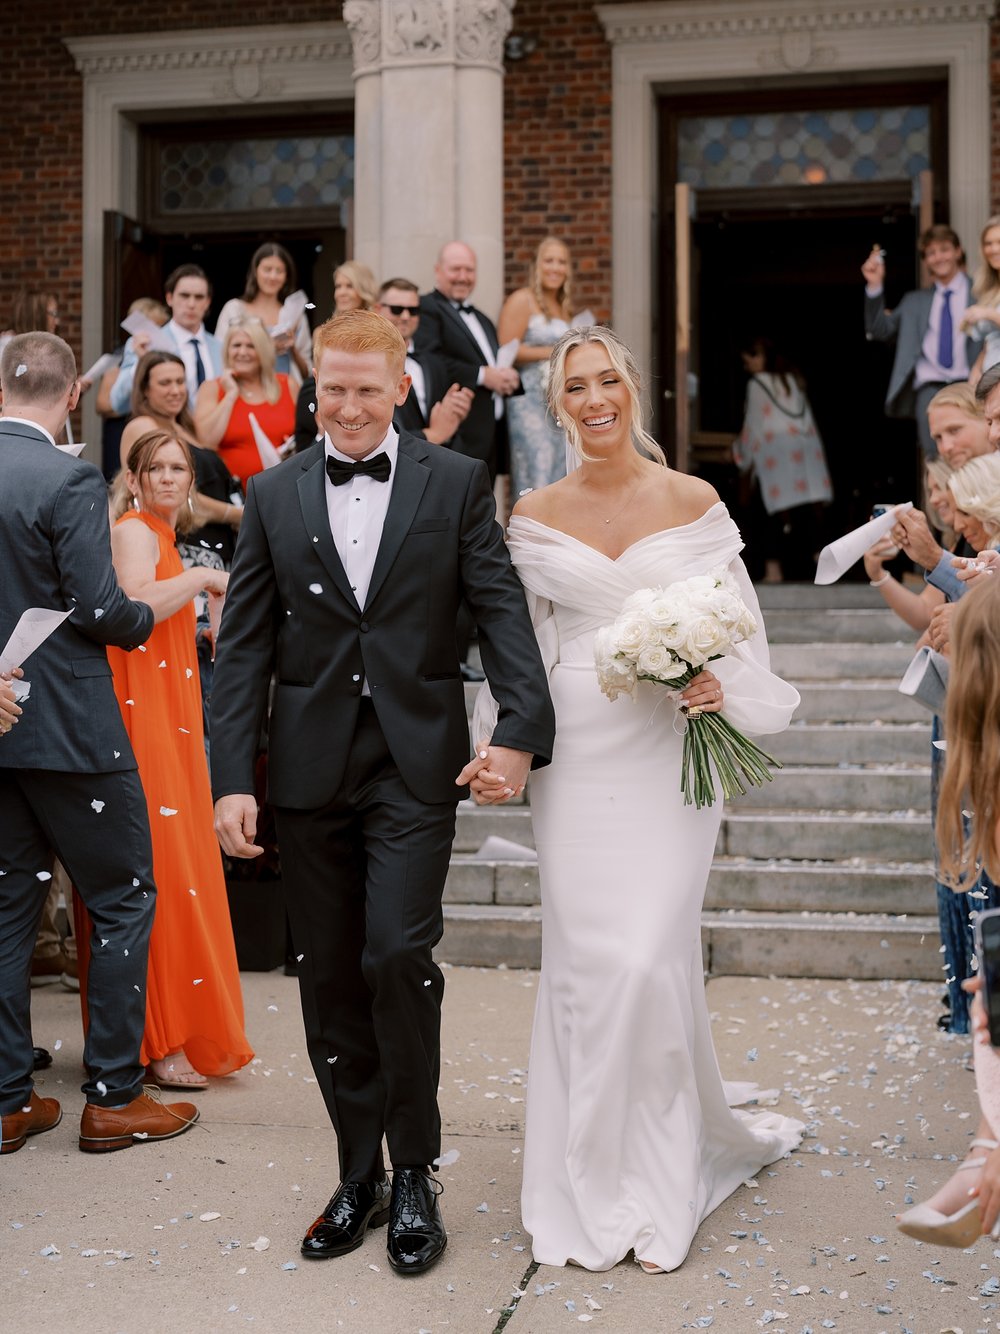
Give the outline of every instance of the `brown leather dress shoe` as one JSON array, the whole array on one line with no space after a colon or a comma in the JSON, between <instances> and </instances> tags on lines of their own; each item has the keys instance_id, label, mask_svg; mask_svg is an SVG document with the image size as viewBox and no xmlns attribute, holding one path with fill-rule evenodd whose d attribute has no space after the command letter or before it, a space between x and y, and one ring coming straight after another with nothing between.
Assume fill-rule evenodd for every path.
<instances>
[{"instance_id":1,"label":"brown leather dress shoe","mask_svg":"<svg viewBox=\"0 0 1000 1334\"><path fill-rule=\"evenodd\" d=\"M163 1104L156 1095L157 1090L144 1089L143 1093L123 1108L113 1109L87 1103L81 1118L79 1148L86 1152L107 1152L130 1147L139 1142L164 1140L181 1134L190 1129L199 1118L199 1113L194 1104L186 1102Z\"/></svg>"},{"instance_id":2,"label":"brown leather dress shoe","mask_svg":"<svg viewBox=\"0 0 1000 1334\"><path fill-rule=\"evenodd\" d=\"M51 1098L40 1098L33 1090L26 1108L0 1117L0 1154L14 1153L23 1147L28 1136L48 1131L58 1125L62 1117L62 1110L58 1100Z\"/></svg>"}]
</instances>

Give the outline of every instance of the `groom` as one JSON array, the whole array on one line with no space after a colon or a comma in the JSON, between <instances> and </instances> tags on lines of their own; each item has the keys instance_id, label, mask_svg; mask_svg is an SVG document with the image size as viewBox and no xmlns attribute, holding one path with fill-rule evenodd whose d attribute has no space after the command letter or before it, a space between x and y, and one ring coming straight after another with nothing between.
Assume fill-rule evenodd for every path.
<instances>
[{"instance_id":1,"label":"groom","mask_svg":"<svg viewBox=\"0 0 1000 1334\"><path fill-rule=\"evenodd\" d=\"M484 464L393 429L393 410L406 399L405 342L388 320L357 310L328 321L314 334L317 409L326 439L251 481L225 608L213 690L212 763L218 837L229 856L257 856L253 763L273 671L275 682L269 726L269 798L274 807L289 917L300 958L299 975L309 1054L338 1137L341 1184L302 1242L302 1255L325 1259L360 1247L367 1228L389 1222L388 1259L397 1273L421 1273L439 1258L447 1242L431 1169L440 1152L439 1036L443 978L431 955L443 931L441 902L454 834L457 802L467 785L501 800L522 790L530 767L549 762L555 719L521 587L509 563ZM472 762L455 630L456 614L464 597L479 627L482 660L500 711L493 737ZM384 1134L393 1170L391 1192L381 1155Z\"/></svg>"}]
</instances>

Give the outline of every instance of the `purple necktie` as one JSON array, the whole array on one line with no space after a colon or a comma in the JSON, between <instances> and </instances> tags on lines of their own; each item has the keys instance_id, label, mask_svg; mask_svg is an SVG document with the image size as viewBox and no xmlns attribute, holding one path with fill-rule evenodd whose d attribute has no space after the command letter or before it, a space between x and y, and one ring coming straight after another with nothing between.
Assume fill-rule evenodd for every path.
<instances>
[{"instance_id":1,"label":"purple necktie","mask_svg":"<svg viewBox=\"0 0 1000 1334\"><path fill-rule=\"evenodd\" d=\"M954 362L954 336L952 316L950 308L951 290L945 289L942 294L942 302L939 337L938 361L941 367L948 369L952 367Z\"/></svg>"}]
</instances>

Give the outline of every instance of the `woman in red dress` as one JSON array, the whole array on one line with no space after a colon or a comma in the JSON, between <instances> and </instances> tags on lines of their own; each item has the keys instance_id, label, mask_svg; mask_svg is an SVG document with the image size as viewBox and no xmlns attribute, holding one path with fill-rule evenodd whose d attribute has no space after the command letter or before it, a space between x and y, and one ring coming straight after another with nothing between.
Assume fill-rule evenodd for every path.
<instances>
[{"instance_id":1,"label":"woman in red dress","mask_svg":"<svg viewBox=\"0 0 1000 1334\"><path fill-rule=\"evenodd\" d=\"M249 316L231 321L223 345L224 372L218 378L205 381L198 391L193 412L197 436L203 446L217 451L231 474L239 477L245 490L247 479L263 469L264 465L250 419L251 413L271 445L278 449L294 432L295 404L287 375L275 372L274 343L259 319Z\"/></svg>"}]
</instances>

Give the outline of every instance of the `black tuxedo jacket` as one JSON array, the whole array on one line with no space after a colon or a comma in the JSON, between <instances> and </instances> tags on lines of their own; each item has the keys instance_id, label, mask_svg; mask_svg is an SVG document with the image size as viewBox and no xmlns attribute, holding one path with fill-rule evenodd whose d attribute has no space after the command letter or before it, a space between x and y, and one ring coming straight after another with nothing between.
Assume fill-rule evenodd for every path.
<instances>
[{"instance_id":1,"label":"black tuxedo jacket","mask_svg":"<svg viewBox=\"0 0 1000 1334\"><path fill-rule=\"evenodd\" d=\"M55 449L39 429L0 418L0 649L5 643L24 610L33 606L62 611L73 605L75 611L28 659L23 668L32 689L18 724L0 740L0 768L106 773L137 768L122 721L105 648L106 643L129 648L146 641L153 627L153 614L148 605L130 600L118 586L111 560L106 481L95 466Z\"/></svg>"},{"instance_id":2,"label":"black tuxedo jacket","mask_svg":"<svg viewBox=\"0 0 1000 1334\"><path fill-rule=\"evenodd\" d=\"M465 322L447 298L435 290L420 298L421 319L414 341L419 351L426 350L439 356L443 361L450 383L456 382L475 391L473 405L461 428L463 452L486 462L492 478L500 470L506 470L507 442L505 413L496 419L492 392L477 384L478 373L484 362L482 350ZM495 325L481 310L473 308L495 354L499 345Z\"/></svg>"},{"instance_id":3,"label":"black tuxedo jacket","mask_svg":"<svg viewBox=\"0 0 1000 1334\"><path fill-rule=\"evenodd\" d=\"M449 802L462 794L453 781L470 756L469 737L456 637L457 610L464 597L479 628L483 665L500 708L494 743L534 753L536 767L550 761L555 722L545 676L521 587L510 564L485 468L463 456L404 433L400 439L391 499L364 609L354 599L331 534L326 499L324 448L321 444L251 479L223 616L213 687L212 771L215 796L253 792L255 751L273 670L276 676L269 727L269 798L275 805L310 810L331 801L340 786L355 730L363 679L367 680L382 731L403 781L421 802Z\"/></svg>"},{"instance_id":4,"label":"black tuxedo jacket","mask_svg":"<svg viewBox=\"0 0 1000 1334\"><path fill-rule=\"evenodd\" d=\"M424 376L428 411L443 398L454 379L449 379L446 368L440 356L425 349L417 351L420 366ZM421 435L428 422L421 411L418 398L412 386L404 404L395 411L394 422L397 430Z\"/></svg>"}]
</instances>

